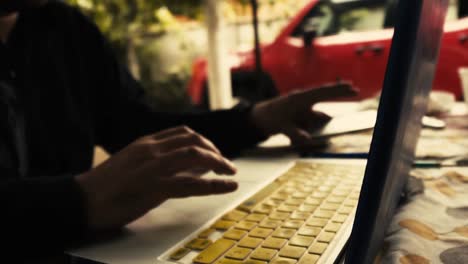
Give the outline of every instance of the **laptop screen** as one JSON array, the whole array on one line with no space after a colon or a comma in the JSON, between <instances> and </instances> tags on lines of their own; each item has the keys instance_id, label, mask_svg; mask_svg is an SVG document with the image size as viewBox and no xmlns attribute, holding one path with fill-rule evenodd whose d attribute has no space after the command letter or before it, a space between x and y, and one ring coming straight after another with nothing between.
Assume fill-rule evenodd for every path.
<instances>
[{"instance_id":1,"label":"laptop screen","mask_svg":"<svg viewBox=\"0 0 468 264\"><path fill-rule=\"evenodd\" d=\"M399 1L396 13L396 25L379 107L377 120L356 216L345 259L346 263L372 263L382 246L385 233L394 213L413 162L416 144L420 134L421 120L425 113L437 63L444 22L448 4L448 0L406 0Z\"/></svg>"}]
</instances>

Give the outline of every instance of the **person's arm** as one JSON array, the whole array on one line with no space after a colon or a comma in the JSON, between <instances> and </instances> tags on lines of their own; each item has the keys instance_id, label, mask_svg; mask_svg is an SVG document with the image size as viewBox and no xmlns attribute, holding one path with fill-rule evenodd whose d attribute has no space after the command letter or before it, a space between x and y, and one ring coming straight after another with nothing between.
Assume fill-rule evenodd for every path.
<instances>
[{"instance_id":1,"label":"person's arm","mask_svg":"<svg viewBox=\"0 0 468 264\"><path fill-rule=\"evenodd\" d=\"M319 127L329 120L328 116L312 110L312 105L320 101L356 95L357 91L352 88L348 83L333 84L302 91L287 96L266 101L252 106L241 107L223 111L218 111L195 114L185 114L163 113L153 112L144 102L144 93L142 88L126 69L118 63L105 39L92 23L87 21L91 44L88 48L92 53L87 55L93 58L92 64L95 68L91 71L97 73L95 91L96 97L95 122L96 132L99 144L112 153L121 149L138 137L172 127L183 125L190 127L215 143L224 155L233 155L246 148L252 147L269 136L279 133L285 133L294 145L306 144L310 137L309 130Z\"/></svg>"},{"instance_id":2,"label":"person's arm","mask_svg":"<svg viewBox=\"0 0 468 264\"><path fill-rule=\"evenodd\" d=\"M131 75L126 68L118 62L109 44L92 22L77 13L76 18L80 21L80 29L83 41L82 52L87 65L87 71L95 82L94 87L88 87L93 101L94 123L98 144L104 147L109 152L114 153L129 144L138 137L172 127L186 125L213 141L225 154L232 154L244 148L254 145L266 137L254 127L249 118L251 107L247 106L238 107L231 110L193 114L189 113L185 114L158 112L152 111L145 102L145 93L141 86Z\"/></svg>"},{"instance_id":3,"label":"person's arm","mask_svg":"<svg viewBox=\"0 0 468 264\"><path fill-rule=\"evenodd\" d=\"M33 179L15 179L0 182L0 205L2 209L0 223L3 228L2 237L3 244L2 259L14 263L21 263L25 260L36 260L60 254L69 247L82 244L85 238L92 238L108 231L114 231L137 219L170 198L179 198L227 193L237 189L237 185L234 181L219 179L204 179L199 176L208 171L213 171L218 174L227 175L235 175L236 169L232 163L222 156L214 144L196 132L186 127L176 127L140 138L127 146L98 167L78 175Z\"/></svg>"},{"instance_id":4,"label":"person's arm","mask_svg":"<svg viewBox=\"0 0 468 264\"><path fill-rule=\"evenodd\" d=\"M26 259L31 259L60 254L69 246L81 240L85 236L86 218L83 195L79 186L72 176L38 179L27 179L3 181L0 184L0 199L1 213L0 224L2 228L2 239L3 243L2 260L12 259L14 264Z\"/></svg>"},{"instance_id":5,"label":"person's arm","mask_svg":"<svg viewBox=\"0 0 468 264\"><path fill-rule=\"evenodd\" d=\"M108 68L113 72L108 76L115 76L113 83L103 87L103 92L98 103L96 125L100 142L106 149L115 152L140 136L172 127L184 125L193 129L208 138L227 155L232 155L245 148L252 146L266 138L252 123L250 119L251 107L247 105L228 110L199 113L186 113L182 114L152 111L144 102L144 92L136 80L129 74L127 70L116 62L109 49L105 49L108 54L104 60L108 62Z\"/></svg>"}]
</instances>

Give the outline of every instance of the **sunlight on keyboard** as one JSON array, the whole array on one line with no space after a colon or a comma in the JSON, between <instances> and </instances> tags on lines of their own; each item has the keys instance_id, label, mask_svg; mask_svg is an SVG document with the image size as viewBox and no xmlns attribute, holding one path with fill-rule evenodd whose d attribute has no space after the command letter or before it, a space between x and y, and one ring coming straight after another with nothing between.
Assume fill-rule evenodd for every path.
<instances>
[{"instance_id":1,"label":"sunlight on keyboard","mask_svg":"<svg viewBox=\"0 0 468 264\"><path fill-rule=\"evenodd\" d=\"M170 253L168 260L176 263L219 264L263 264L267 263L284 264L312 264L318 261L350 215L354 212L358 202L360 188L364 172L364 166L320 163L298 162L284 174L215 222L211 227L202 231L193 239L178 249Z\"/></svg>"}]
</instances>

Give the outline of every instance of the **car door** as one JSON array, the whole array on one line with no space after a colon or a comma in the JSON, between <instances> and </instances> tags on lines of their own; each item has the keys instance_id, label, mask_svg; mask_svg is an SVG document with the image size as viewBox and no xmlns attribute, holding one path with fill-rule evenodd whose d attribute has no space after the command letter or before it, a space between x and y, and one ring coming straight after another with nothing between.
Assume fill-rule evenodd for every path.
<instances>
[{"instance_id":1,"label":"car door","mask_svg":"<svg viewBox=\"0 0 468 264\"><path fill-rule=\"evenodd\" d=\"M320 38L316 40L316 45L320 45L321 50L326 56L323 62L328 69L329 78L333 77L345 80L351 81L355 87L360 88L359 99L367 98L379 94L382 87L384 77L393 33L393 29L383 29L385 18L385 6L380 3L372 5L368 4L364 6L360 5L348 6L337 8L335 26L337 31L334 35Z\"/></svg>"},{"instance_id":2,"label":"car door","mask_svg":"<svg viewBox=\"0 0 468 264\"><path fill-rule=\"evenodd\" d=\"M317 45L316 39L321 37L322 33L317 32L317 36L312 37L307 44L304 40L304 34L305 28L309 22L313 20L317 25L321 24L325 25L333 20L333 13L326 2L313 1L297 15L275 41L272 45L266 47L263 54L264 64L266 69L272 77L280 93L285 94L294 90L299 90L307 88L319 86L326 82L332 81L326 77L328 67L324 67L324 63L327 54L323 53L321 45Z\"/></svg>"},{"instance_id":3,"label":"car door","mask_svg":"<svg viewBox=\"0 0 468 264\"><path fill-rule=\"evenodd\" d=\"M279 76L276 81L280 89L287 89L291 90L319 86L325 83L340 81L350 81L362 91L356 99L361 99L374 95L380 91L385 71L392 34L392 30L383 30L384 20L384 9L383 4L370 6L364 5L339 5L324 1L315 5L303 16L301 21L280 44L282 48L274 47L275 50L283 50L281 54L274 55L283 63L277 67L273 67L278 71L272 75ZM313 37L308 44L304 34L308 34L306 27L313 28ZM380 11L377 16L375 11Z\"/></svg>"}]
</instances>

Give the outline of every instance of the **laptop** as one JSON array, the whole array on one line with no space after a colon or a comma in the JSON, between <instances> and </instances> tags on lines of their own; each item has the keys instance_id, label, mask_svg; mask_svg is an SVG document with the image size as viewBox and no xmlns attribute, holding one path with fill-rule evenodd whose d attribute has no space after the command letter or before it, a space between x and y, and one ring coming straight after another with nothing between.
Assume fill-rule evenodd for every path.
<instances>
[{"instance_id":1,"label":"laptop","mask_svg":"<svg viewBox=\"0 0 468 264\"><path fill-rule=\"evenodd\" d=\"M413 162L415 149L421 127L421 120L424 116L437 62L448 0L412 0L398 2L397 20L367 166L343 161L328 162L296 159L292 165L279 172L274 161L267 161L271 170L258 167L259 162L243 164L253 172L265 174L265 184L258 188L243 189L242 184L238 193L227 196L204 198L182 219L176 210L187 210L193 203L163 205L158 214L150 214L129 227L128 237L113 243L106 243L75 251L70 254L104 262L121 263L138 263L256 264L369 263L373 263L382 245L386 229L394 213ZM215 204L220 204L214 217L209 217L201 227L194 227L190 218L203 218L209 208L215 208ZM155 257L154 243L171 245ZM186 227L192 232L181 238L172 235L181 233L174 230ZM234 197L238 201L234 205L227 200ZM164 226L152 225L156 222L165 222Z\"/></svg>"}]
</instances>

